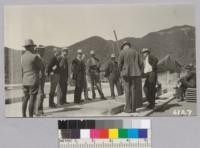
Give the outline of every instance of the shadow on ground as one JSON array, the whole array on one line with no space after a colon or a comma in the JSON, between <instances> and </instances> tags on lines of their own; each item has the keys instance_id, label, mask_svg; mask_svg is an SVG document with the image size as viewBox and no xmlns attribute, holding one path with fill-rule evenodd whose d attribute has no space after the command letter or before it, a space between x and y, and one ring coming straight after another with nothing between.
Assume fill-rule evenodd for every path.
<instances>
[{"instance_id":1,"label":"shadow on ground","mask_svg":"<svg viewBox=\"0 0 200 148\"><path fill-rule=\"evenodd\" d=\"M176 107L180 107L181 105L177 103L173 104L167 104L161 108L160 108L154 111L159 112L163 112L172 108Z\"/></svg>"},{"instance_id":2,"label":"shadow on ground","mask_svg":"<svg viewBox=\"0 0 200 148\"><path fill-rule=\"evenodd\" d=\"M53 111L45 113L45 115L51 115L52 113L56 113L60 112L58 113L69 111L75 111L83 109L79 107L75 107L77 108L64 108L61 110Z\"/></svg>"}]
</instances>

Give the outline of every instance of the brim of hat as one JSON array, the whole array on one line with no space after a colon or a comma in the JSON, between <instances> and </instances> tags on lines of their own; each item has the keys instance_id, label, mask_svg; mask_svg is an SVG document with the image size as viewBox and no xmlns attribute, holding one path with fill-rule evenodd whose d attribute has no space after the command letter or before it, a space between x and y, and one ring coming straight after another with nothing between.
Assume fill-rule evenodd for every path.
<instances>
[{"instance_id":1,"label":"brim of hat","mask_svg":"<svg viewBox=\"0 0 200 148\"><path fill-rule=\"evenodd\" d=\"M142 53L149 53L151 51L142 51Z\"/></svg>"},{"instance_id":2,"label":"brim of hat","mask_svg":"<svg viewBox=\"0 0 200 148\"><path fill-rule=\"evenodd\" d=\"M123 43L125 44L121 45L121 49L126 45L131 46L131 44L129 43Z\"/></svg>"}]
</instances>

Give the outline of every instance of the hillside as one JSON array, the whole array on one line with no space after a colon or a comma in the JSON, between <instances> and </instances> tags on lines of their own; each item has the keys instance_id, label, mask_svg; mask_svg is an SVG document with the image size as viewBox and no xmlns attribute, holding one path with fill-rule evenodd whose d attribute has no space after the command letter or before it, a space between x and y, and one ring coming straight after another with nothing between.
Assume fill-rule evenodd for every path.
<instances>
[{"instance_id":1,"label":"hillside","mask_svg":"<svg viewBox=\"0 0 200 148\"><path fill-rule=\"evenodd\" d=\"M69 54L69 62L76 57L76 51L81 48L88 58L90 48L91 49L94 49L98 58L102 61L103 66L109 58L110 54L114 51L118 55L119 51L117 47L121 45L125 40L129 41L138 51L144 47L149 47L156 56L160 59L164 58L168 54L182 65L192 63L196 64L195 57L195 28L191 26L185 25L183 26L177 26L155 32L148 33L148 34L141 38L128 37L120 40L116 43L115 41L110 40L106 40L101 37L97 36L93 36L69 46L70 51ZM6 47L4 48L5 58L5 83L21 83L21 72L20 61L21 51L12 49ZM45 51L45 61L46 65L48 64L50 59L53 55L53 48L56 46L46 46Z\"/></svg>"}]
</instances>

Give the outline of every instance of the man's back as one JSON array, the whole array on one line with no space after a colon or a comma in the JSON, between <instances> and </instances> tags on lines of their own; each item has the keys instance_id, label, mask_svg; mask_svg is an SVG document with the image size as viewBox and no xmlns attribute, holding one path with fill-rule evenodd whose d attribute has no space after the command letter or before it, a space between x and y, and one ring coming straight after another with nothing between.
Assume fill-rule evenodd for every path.
<instances>
[{"instance_id":1,"label":"man's back","mask_svg":"<svg viewBox=\"0 0 200 148\"><path fill-rule=\"evenodd\" d=\"M119 67L122 72L122 76L141 76L141 61L139 53L134 49L128 48L129 49L125 49L120 53L119 62Z\"/></svg>"},{"instance_id":2,"label":"man's back","mask_svg":"<svg viewBox=\"0 0 200 148\"><path fill-rule=\"evenodd\" d=\"M22 67L23 79L23 85L37 85L39 81L39 72L42 66L41 62L39 62L40 58L35 54L34 54L29 51L27 51L22 55L21 60Z\"/></svg>"}]
</instances>

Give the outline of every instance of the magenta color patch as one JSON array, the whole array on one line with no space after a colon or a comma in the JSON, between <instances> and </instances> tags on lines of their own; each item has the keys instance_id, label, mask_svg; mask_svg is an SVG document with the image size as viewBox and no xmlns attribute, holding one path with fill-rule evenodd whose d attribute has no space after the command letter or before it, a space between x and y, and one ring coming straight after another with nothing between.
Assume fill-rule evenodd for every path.
<instances>
[{"instance_id":1,"label":"magenta color patch","mask_svg":"<svg viewBox=\"0 0 200 148\"><path fill-rule=\"evenodd\" d=\"M97 129L90 129L90 138L95 139L99 138L99 130Z\"/></svg>"}]
</instances>

